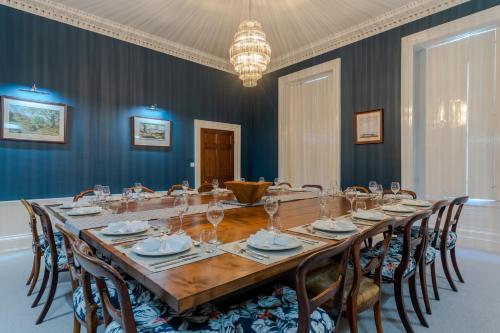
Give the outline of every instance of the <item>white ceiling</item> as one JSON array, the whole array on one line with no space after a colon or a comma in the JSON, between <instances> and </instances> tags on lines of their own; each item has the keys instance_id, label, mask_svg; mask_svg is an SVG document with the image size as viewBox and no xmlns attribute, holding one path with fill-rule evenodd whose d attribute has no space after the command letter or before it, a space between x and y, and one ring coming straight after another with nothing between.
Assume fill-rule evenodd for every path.
<instances>
[{"instance_id":1,"label":"white ceiling","mask_svg":"<svg viewBox=\"0 0 500 333\"><path fill-rule=\"evenodd\" d=\"M229 70L228 51L238 24L249 16L248 0L19 0L19 2L51 8L55 13L52 18L129 41L221 69ZM449 7L465 1L463 0L252 0L252 17L261 22L272 48L271 70L276 69L327 51L392 27ZM1 0L9 5L13 6L11 1ZM70 18L65 20L60 18L63 14ZM50 16L39 11L39 15Z\"/></svg>"}]
</instances>

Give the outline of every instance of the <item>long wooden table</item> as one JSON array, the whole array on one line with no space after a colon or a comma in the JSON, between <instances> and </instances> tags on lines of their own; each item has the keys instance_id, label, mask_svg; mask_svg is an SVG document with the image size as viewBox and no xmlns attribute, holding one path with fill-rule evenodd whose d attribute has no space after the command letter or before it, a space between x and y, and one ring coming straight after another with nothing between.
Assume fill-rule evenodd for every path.
<instances>
[{"instance_id":1,"label":"long wooden table","mask_svg":"<svg viewBox=\"0 0 500 333\"><path fill-rule=\"evenodd\" d=\"M227 253L197 262L155 273L146 269L117 250L114 245L105 244L88 230L83 230L79 236L102 254L164 301L175 310L181 312L196 306L236 292L246 287L274 278L292 270L307 256L326 247L340 243L339 241L316 238L324 241L327 245L312 251L306 252L278 263L266 265L233 254ZM261 229L266 227L268 218L262 206L256 207L245 207L226 210L224 219L219 226L218 237L224 243L244 239ZM279 212L282 230L310 223L319 217L319 203L317 199L308 199L281 203ZM197 239L201 231L213 227L207 220L204 213L184 217L184 229L193 239ZM129 203L129 211L137 211L173 207L173 198L168 197L138 202ZM340 216L346 214L349 208L349 202L343 198L334 197L330 205L332 217ZM191 196L191 204L207 203L214 198L209 196ZM65 217L49 207L52 213L64 223ZM218 197L222 200L230 200L234 198L232 193ZM314 239L314 236L305 236Z\"/></svg>"}]
</instances>

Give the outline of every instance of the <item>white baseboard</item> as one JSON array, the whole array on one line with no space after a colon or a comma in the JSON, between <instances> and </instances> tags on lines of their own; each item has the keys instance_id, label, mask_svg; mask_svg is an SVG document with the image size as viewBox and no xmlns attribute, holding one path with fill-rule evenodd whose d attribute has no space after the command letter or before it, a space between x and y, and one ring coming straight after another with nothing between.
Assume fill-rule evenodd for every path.
<instances>
[{"instance_id":1,"label":"white baseboard","mask_svg":"<svg viewBox=\"0 0 500 333\"><path fill-rule=\"evenodd\" d=\"M5 236L0 237L0 254L17 251L24 250L31 248L32 238L31 233L22 234Z\"/></svg>"}]
</instances>

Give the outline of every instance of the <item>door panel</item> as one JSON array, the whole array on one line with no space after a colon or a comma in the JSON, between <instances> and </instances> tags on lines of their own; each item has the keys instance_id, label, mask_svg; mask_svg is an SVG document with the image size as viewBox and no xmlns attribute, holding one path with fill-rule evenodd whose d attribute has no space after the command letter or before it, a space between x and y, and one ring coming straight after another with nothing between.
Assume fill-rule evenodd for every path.
<instances>
[{"instance_id":1,"label":"door panel","mask_svg":"<svg viewBox=\"0 0 500 333\"><path fill-rule=\"evenodd\" d=\"M222 188L225 181L234 180L234 132L228 131L209 129L202 128L201 131L201 182L211 182L213 178L217 178Z\"/></svg>"}]
</instances>

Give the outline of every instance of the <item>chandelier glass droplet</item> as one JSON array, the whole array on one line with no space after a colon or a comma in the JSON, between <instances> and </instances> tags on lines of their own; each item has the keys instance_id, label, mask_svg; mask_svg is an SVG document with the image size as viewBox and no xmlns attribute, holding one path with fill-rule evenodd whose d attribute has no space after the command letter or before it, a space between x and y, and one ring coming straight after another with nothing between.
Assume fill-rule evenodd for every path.
<instances>
[{"instance_id":1,"label":"chandelier glass droplet","mask_svg":"<svg viewBox=\"0 0 500 333\"><path fill-rule=\"evenodd\" d=\"M260 23L254 20L246 20L239 24L238 30L234 36L234 40L229 51L230 57L230 61L242 81L245 87L253 87L257 85L257 81L262 77L262 74L266 69L271 57L271 49L270 45L266 40L266 36Z\"/></svg>"}]
</instances>

